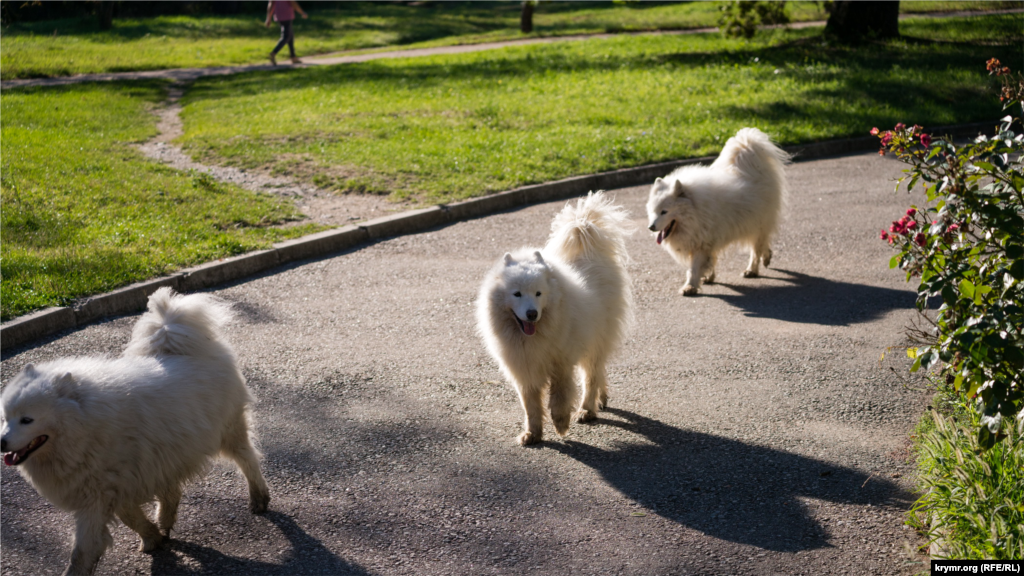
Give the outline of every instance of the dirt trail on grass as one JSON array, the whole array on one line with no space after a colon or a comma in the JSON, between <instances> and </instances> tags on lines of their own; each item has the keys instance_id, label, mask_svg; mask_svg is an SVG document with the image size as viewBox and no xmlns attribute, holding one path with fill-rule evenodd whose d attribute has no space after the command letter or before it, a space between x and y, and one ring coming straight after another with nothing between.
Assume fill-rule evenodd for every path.
<instances>
[{"instance_id":1,"label":"dirt trail on grass","mask_svg":"<svg viewBox=\"0 0 1024 576\"><path fill-rule=\"evenodd\" d=\"M362 62L379 59L415 57L483 51L515 46L628 36L696 34L718 32L718 27L690 29L590 34L519 39L484 43L409 49L399 49L367 53L363 50L347 51L304 57L303 64L293 65L286 63L276 66L265 64L172 69L114 73L85 74L63 77L2 80L2 88L9 88L33 86L53 86L85 82L152 79L166 79L186 84L202 77L323 65L333 65ZM1024 8L987 11L982 10L933 13L901 14L899 18L948 18L1017 13L1024 13ZM807 21L765 28L785 27L799 29L825 25L825 21Z\"/></svg>"},{"instance_id":2,"label":"dirt trail on grass","mask_svg":"<svg viewBox=\"0 0 1024 576\"><path fill-rule=\"evenodd\" d=\"M172 141L183 134L183 123L180 117L181 108L180 101L188 85L177 83L170 86L167 103L156 111L159 118L157 126L159 133L155 138L139 146L140 151L146 156L183 171L192 170L208 174L219 181L233 184L252 191L269 193L294 199L298 208L309 220L326 225L344 225L378 217L388 213L408 209L410 205L388 202L383 196L363 195L341 195L284 177L271 175L264 169L250 170L227 166L212 166L198 163Z\"/></svg>"}]
</instances>

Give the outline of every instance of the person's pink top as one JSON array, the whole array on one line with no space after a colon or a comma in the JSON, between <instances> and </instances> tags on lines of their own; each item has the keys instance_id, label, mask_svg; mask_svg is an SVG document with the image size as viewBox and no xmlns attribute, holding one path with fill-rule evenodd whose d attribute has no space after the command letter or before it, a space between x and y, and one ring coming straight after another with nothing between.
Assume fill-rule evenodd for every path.
<instances>
[{"instance_id":1,"label":"person's pink top","mask_svg":"<svg viewBox=\"0 0 1024 576\"><path fill-rule=\"evenodd\" d=\"M273 0L274 19L279 22L294 20L295 15L294 10L290 1Z\"/></svg>"}]
</instances>

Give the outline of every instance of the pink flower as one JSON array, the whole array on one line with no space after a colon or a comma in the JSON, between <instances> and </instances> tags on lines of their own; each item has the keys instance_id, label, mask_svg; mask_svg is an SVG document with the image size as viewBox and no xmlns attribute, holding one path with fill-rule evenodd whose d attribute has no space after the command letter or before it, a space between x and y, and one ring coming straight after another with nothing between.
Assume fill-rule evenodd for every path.
<instances>
[{"instance_id":1,"label":"pink flower","mask_svg":"<svg viewBox=\"0 0 1024 576\"><path fill-rule=\"evenodd\" d=\"M917 227L917 222L912 220L908 222L907 222L905 226L905 228L909 230Z\"/></svg>"},{"instance_id":2,"label":"pink flower","mask_svg":"<svg viewBox=\"0 0 1024 576\"><path fill-rule=\"evenodd\" d=\"M930 147L930 146L932 139L930 135L926 134L921 134L920 137L921 144L926 147Z\"/></svg>"},{"instance_id":3,"label":"pink flower","mask_svg":"<svg viewBox=\"0 0 1024 576\"><path fill-rule=\"evenodd\" d=\"M918 125L915 124L912 128L912 133L919 133L923 128L922 126Z\"/></svg>"},{"instance_id":4,"label":"pink flower","mask_svg":"<svg viewBox=\"0 0 1024 576\"><path fill-rule=\"evenodd\" d=\"M911 218L916 214L916 210L915 208L911 208L907 210L906 215L907 217L911 217Z\"/></svg>"},{"instance_id":5,"label":"pink flower","mask_svg":"<svg viewBox=\"0 0 1024 576\"><path fill-rule=\"evenodd\" d=\"M888 233L884 230L882 230L880 234L880 239L884 240L888 240L889 238Z\"/></svg>"},{"instance_id":6,"label":"pink flower","mask_svg":"<svg viewBox=\"0 0 1024 576\"><path fill-rule=\"evenodd\" d=\"M914 238L914 242L918 244L918 245L922 247L924 246L926 242L926 238L924 234L922 233L917 233Z\"/></svg>"},{"instance_id":7,"label":"pink flower","mask_svg":"<svg viewBox=\"0 0 1024 576\"><path fill-rule=\"evenodd\" d=\"M896 124L894 129L898 131L898 130L902 130L905 128L905 124L901 122Z\"/></svg>"},{"instance_id":8,"label":"pink flower","mask_svg":"<svg viewBox=\"0 0 1024 576\"><path fill-rule=\"evenodd\" d=\"M870 131L870 134L876 136L879 134L879 130L877 127L873 127Z\"/></svg>"},{"instance_id":9,"label":"pink flower","mask_svg":"<svg viewBox=\"0 0 1024 576\"><path fill-rule=\"evenodd\" d=\"M899 223L895 222L893 222L891 226L889 228L889 232L891 232L895 234L897 233L901 233L902 231L902 227Z\"/></svg>"},{"instance_id":10,"label":"pink flower","mask_svg":"<svg viewBox=\"0 0 1024 576\"><path fill-rule=\"evenodd\" d=\"M887 146L892 140L894 134L890 131L886 131L881 138L881 142L882 146Z\"/></svg>"},{"instance_id":11,"label":"pink flower","mask_svg":"<svg viewBox=\"0 0 1024 576\"><path fill-rule=\"evenodd\" d=\"M959 228L959 225L954 223L948 227L947 232L952 233L956 232Z\"/></svg>"}]
</instances>

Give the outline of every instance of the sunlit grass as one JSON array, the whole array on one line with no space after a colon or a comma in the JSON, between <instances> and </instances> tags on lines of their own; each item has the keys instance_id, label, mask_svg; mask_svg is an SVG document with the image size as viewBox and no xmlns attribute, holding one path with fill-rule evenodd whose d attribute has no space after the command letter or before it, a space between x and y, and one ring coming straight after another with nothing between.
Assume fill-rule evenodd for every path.
<instances>
[{"instance_id":1,"label":"sunlit grass","mask_svg":"<svg viewBox=\"0 0 1024 576\"><path fill-rule=\"evenodd\" d=\"M340 192L370 192L426 202L446 202L530 183L677 158L714 154L739 127L757 125L783 145L865 134L870 127L909 122L930 126L997 118L1000 104L989 97L984 61L994 55L1019 68L1021 56L1014 42L1002 47L907 41L850 48L830 45L816 36L820 30L762 32L753 42L723 39L719 34L616 38L554 45L528 46L480 53L371 62L355 65L205 79L195 85L185 99L183 144L197 156L212 161L248 167L265 166ZM990 16L949 23L943 30L965 35L991 34L1008 16ZM904 22L903 32L917 37L940 36L930 20Z\"/></svg>"},{"instance_id":2,"label":"sunlit grass","mask_svg":"<svg viewBox=\"0 0 1024 576\"><path fill-rule=\"evenodd\" d=\"M657 3L567 2L541 2L534 16L534 30L529 36L519 33L519 2L437 2L422 6L377 2L352 2L342 8L320 9L313 2L308 8L311 19L296 21L296 43L300 57L343 50L389 47L419 47L473 43L530 37L649 30L669 30L715 26L720 12L718 2ZM112 31L98 31L93 17L5 25L0 41L0 76L4 79L172 68L234 65L264 62L278 35L278 27L264 28L262 11L234 16L167 16L139 19L115 18ZM1007 2L905 2L900 5L903 12L935 10L1004 8ZM788 12L794 22L824 19L827 15L818 2L790 2Z\"/></svg>"},{"instance_id":3,"label":"sunlit grass","mask_svg":"<svg viewBox=\"0 0 1024 576\"><path fill-rule=\"evenodd\" d=\"M49 89L5 90L1 101L3 151L0 172L0 292L3 320L46 306L63 305L78 296L98 293L187 266L268 246L275 241L320 229L311 225L280 228L281 224L301 217L290 203L215 182L207 177L188 175L148 160L130 145L154 135L156 119L149 111L153 103L165 97L162 86L150 84L119 85L107 83Z\"/></svg>"}]
</instances>

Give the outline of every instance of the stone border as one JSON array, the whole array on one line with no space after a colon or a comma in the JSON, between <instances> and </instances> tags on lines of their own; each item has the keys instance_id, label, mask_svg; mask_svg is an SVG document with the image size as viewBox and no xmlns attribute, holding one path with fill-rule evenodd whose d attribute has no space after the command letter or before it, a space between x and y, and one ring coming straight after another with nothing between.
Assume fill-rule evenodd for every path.
<instances>
[{"instance_id":1,"label":"stone border","mask_svg":"<svg viewBox=\"0 0 1024 576\"><path fill-rule=\"evenodd\" d=\"M145 309L149 295L160 287L169 286L178 291L190 292L209 288L257 274L290 262L328 255L386 238L417 233L448 224L492 214L532 204L576 197L593 190L622 188L647 183L679 167L715 160L711 156L679 160L564 179L515 189L465 201L404 212L275 244L272 248L223 259L186 269L171 275L133 284L105 294L80 299L68 307L53 307L25 315L0 325L0 351L52 334L85 325L99 318L136 313ZM784 147L799 161L877 149L877 137L869 136ZM933 128L931 133L968 138L993 127L994 121Z\"/></svg>"}]
</instances>

